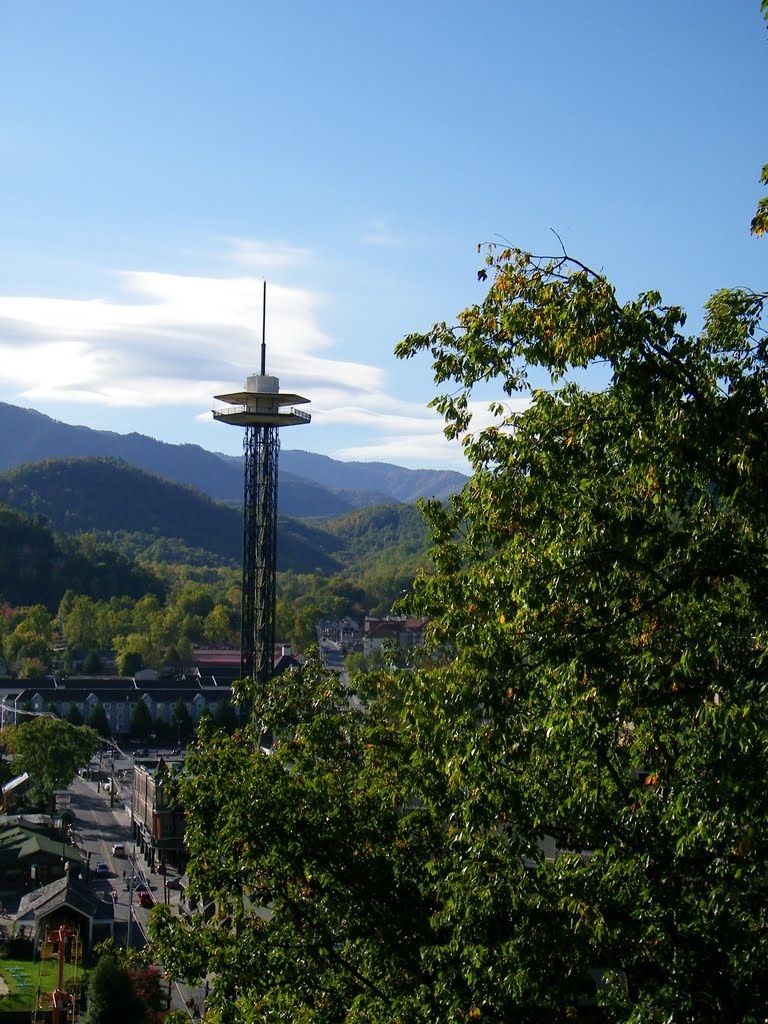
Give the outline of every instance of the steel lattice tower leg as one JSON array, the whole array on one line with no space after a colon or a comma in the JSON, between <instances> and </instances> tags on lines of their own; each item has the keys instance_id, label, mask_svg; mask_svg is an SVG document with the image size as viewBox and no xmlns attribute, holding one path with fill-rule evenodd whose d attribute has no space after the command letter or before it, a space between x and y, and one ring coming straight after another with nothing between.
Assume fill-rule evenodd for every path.
<instances>
[{"instance_id":1,"label":"steel lattice tower leg","mask_svg":"<svg viewBox=\"0 0 768 1024\"><path fill-rule=\"evenodd\" d=\"M280 445L278 428L264 425L248 425L244 437L244 464L243 557L241 678L250 677L263 686L274 672L276 582L277 508L278 459Z\"/></svg>"}]
</instances>

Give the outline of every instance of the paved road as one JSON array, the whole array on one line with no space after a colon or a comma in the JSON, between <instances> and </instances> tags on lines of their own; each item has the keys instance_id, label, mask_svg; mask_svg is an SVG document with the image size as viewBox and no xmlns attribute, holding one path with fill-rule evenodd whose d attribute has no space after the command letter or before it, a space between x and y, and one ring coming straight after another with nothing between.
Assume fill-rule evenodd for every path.
<instances>
[{"instance_id":1,"label":"paved road","mask_svg":"<svg viewBox=\"0 0 768 1024\"><path fill-rule=\"evenodd\" d=\"M90 853L90 868L89 879L95 893L105 900L113 900L115 908L115 941L127 945L130 918L130 942L132 947L139 948L146 944L146 927L151 910L138 906L135 894L127 890L124 874L130 875L133 857L137 874L145 878L155 899L159 901L166 899L173 905L178 905L178 892L166 892L163 876L152 872L132 840L130 811L120 801L110 806L110 795L93 783L77 778L72 786L71 809L75 817L75 834L78 847L87 859ZM171 1007L191 1014L187 1003L191 998L197 1006L203 1006L203 991L177 983L171 994ZM105 879L94 879L93 871L97 863L106 863L110 869L110 876ZM113 856L110 849L114 843L123 843L128 856L123 858ZM133 904L128 903L133 894ZM114 903L114 892L118 897Z\"/></svg>"},{"instance_id":2,"label":"paved road","mask_svg":"<svg viewBox=\"0 0 768 1024\"><path fill-rule=\"evenodd\" d=\"M110 804L110 795L97 787L95 783L76 779L72 787L73 793L71 809L75 817L75 834L78 845L86 860L86 877L93 889L101 898L113 900L115 907L115 920L120 926L116 940L124 941L128 922L129 894L124 887L124 877L130 873L133 848L130 819L130 812L120 803ZM122 842L129 856L120 858L112 855L112 845ZM95 878L95 866L100 863L107 864L110 874L105 878ZM147 912L134 906L134 918L145 921ZM143 930L136 929L132 944L142 941ZM158 880L154 879L155 892L158 892ZM144 869L145 865L140 861L139 868Z\"/></svg>"}]
</instances>

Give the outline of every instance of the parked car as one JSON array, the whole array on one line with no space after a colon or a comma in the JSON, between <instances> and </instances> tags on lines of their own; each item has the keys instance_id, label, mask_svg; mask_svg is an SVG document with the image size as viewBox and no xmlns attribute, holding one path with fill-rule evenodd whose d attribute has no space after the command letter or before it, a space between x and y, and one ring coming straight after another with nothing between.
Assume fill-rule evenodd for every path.
<instances>
[{"instance_id":1,"label":"parked car","mask_svg":"<svg viewBox=\"0 0 768 1024\"><path fill-rule=\"evenodd\" d=\"M142 891L137 894L137 904L142 907L150 909L156 904L153 895L148 891Z\"/></svg>"},{"instance_id":2,"label":"parked car","mask_svg":"<svg viewBox=\"0 0 768 1024\"><path fill-rule=\"evenodd\" d=\"M166 889L175 890L180 888L181 878L178 876L166 878L165 885Z\"/></svg>"},{"instance_id":3,"label":"parked car","mask_svg":"<svg viewBox=\"0 0 768 1024\"><path fill-rule=\"evenodd\" d=\"M101 862L103 863L97 863L94 870L95 877L100 878L105 878L109 877L111 873L110 868L108 864Z\"/></svg>"}]
</instances>

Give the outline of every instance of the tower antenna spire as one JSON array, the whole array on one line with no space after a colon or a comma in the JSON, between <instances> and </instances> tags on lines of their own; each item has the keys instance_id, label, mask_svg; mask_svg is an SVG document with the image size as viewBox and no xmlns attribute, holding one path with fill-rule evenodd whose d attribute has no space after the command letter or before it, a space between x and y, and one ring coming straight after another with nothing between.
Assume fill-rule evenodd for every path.
<instances>
[{"instance_id":1,"label":"tower antenna spire","mask_svg":"<svg viewBox=\"0 0 768 1024\"><path fill-rule=\"evenodd\" d=\"M261 361L261 375L266 376L266 344L265 335L266 313L266 289L267 283L265 278L263 285L262 321Z\"/></svg>"}]
</instances>

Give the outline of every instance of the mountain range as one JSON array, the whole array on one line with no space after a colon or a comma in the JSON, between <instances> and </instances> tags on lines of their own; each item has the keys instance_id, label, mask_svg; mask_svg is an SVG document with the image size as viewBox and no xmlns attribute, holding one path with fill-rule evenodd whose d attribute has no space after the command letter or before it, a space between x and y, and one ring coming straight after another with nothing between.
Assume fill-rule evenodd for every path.
<instances>
[{"instance_id":1,"label":"mountain range","mask_svg":"<svg viewBox=\"0 0 768 1024\"><path fill-rule=\"evenodd\" d=\"M169 444L138 433L122 434L66 424L33 410L0 402L0 472L43 460L88 457L115 459L169 481L195 488L210 498L240 506L243 492L243 458L211 452L192 444ZM333 517L364 506L395 502L411 504L423 496L443 500L463 487L468 477L455 471L411 470L384 463L343 462L301 450L282 449L280 454L279 507L282 513L297 517Z\"/></svg>"},{"instance_id":2,"label":"mountain range","mask_svg":"<svg viewBox=\"0 0 768 1024\"><path fill-rule=\"evenodd\" d=\"M71 536L89 534L114 543L126 554L164 561L236 565L241 558L242 514L239 508L209 498L196 489L170 482L116 459L81 457L69 459L45 459L0 473L0 504L47 523L55 530ZM281 569L325 575L340 571L341 565L334 555L343 544L323 526L329 521L314 523L282 515L278 541L278 562ZM403 512L417 511L413 506L401 505Z\"/></svg>"}]
</instances>

